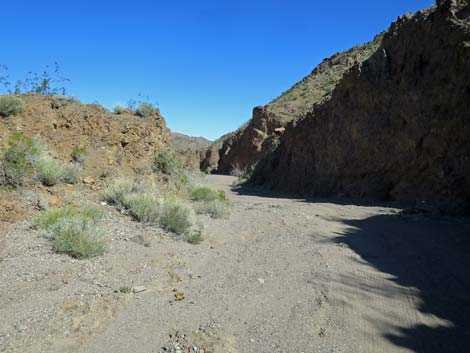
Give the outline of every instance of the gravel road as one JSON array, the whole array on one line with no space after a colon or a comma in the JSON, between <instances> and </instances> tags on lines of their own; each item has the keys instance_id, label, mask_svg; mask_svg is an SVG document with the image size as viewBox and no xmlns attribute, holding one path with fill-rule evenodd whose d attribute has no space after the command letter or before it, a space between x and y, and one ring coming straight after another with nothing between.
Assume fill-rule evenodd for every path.
<instances>
[{"instance_id":1,"label":"gravel road","mask_svg":"<svg viewBox=\"0 0 470 353\"><path fill-rule=\"evenodd\" d=\"M11 352L151 353L166 352L282 353L397 352L464 352L470 350L470 256L470 227L468 220L439 218L420 213L404 213L397 209L380 206L358 206L342 202L320 201L315 202L260 194L251 190L232 190L233 177L209 176L208 183L227 191L234 205L230 218L223 220L206 219L205 241L196 246L173 240L148 227L137 224L111 210L106 221L113 238L113 248L102 259L82 262L51 254L42 240L33 240L26 224L17 225L6 238L0 251L1 289L4 294L0 300L0 351ZM44 265L45 256L54 257Z\"/></svg>"}]
</instances>

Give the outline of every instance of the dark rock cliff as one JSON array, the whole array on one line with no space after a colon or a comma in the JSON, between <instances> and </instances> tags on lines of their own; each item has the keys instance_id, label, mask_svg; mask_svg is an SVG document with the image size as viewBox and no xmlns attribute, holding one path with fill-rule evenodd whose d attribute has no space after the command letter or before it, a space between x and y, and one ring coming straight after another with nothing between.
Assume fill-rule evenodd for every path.
<instances>
[{"instance_id":1,"label":"dark rock cliff","mask_svg":"<svg viewBox=\"0 0 470 353\"><path fill-rule=\"evenodd\" d=\"M470 211L470 0L446 0L440 1L433 8L399 18L385 35L379 49L367 60L354 66L339 83L328 99L318 105L302 119L288 126L276 151L259 164L251 180L275 189L316 195L419 202L426 201L454 211Z\"/></svg>"},{"instance_id":2,"label":"dark rock cliff","mask_svg":"<svg viewBox=\"0 0 470 353\"><path fill-rule=\"evenodd\" d=\"M308 111L326 95L332 91L338 82L351 67L367 59L378 47L382 38L382 33L372 41L366 44L352 48L344 52L338 53L329 58L325 59L307 76L277 98L265 106L254 108L252 118L249 122L236 131L223 137L217 141L207 150L206 155L201 164L201 169L228 175L235 166L243 169L251 167L264 157L278 142L279 137L288 123L299 118Z\"/></svg>"}]
</instances>

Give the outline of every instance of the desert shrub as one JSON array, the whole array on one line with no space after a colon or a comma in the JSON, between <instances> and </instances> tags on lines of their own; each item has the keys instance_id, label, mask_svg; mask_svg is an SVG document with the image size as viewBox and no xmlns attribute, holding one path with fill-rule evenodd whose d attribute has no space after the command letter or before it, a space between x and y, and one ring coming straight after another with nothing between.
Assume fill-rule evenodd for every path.
<instances>
[{"instance_id":1,"label":"desert shrub","mask_svg":"<svg viewBox=\"0 0 470 353\"><path fill-rule=\"evenodd\" d=\"M117 114L123 114L125 112L126 108L123 106L119 104L116 104L113 108L114 113Z\"/></svg>"},{"instance_id":2,"label":"desert shrub","mask_svg":"<svg viewBox=\"0 0 470 353\"><path fill-rule=\"evenodd\" d=\"M45 229L49 229L56 224L59 220L68 218L72 218L78 216L88 219L94 222L99 221L102 215L101 211L98 208L90 206L80 207L82 208L71 206L66 206L59 208L50 208L42 211L38 214L34 220L34 224L39 227Z\"/></svg>"},{"instance_id":3,"label":"desert shrub","mask_svg":"<svg viewBox=\"0 0 470 353\"><path fill-rule=\"evenodd\" d=\"M65 253L80 259L93 257L102 254L105 250L105 244L101 237L97 223L100 219L102 215L101 211L97 208L88 206L79 208L71 206L67 206L59 208L53 208L44 210L39 213L34 220L34 224L39 227L48 231L48 236L52 242L52 246L55 251L59 253Z\"/></svg>"},{"instance_id":4,"label":"desert shrub","mask_svg":"<svg viewBox=\"0 0 470 353\"><path fill-rule=\"evenodd\" d=\"M179 169L178 161L175 154L173 150L169 149L163 149L156 154L155 161L154 170L162 173L168 175L175 173Z\"/></svg>"},{"instance_id":5,"label":"desert shrub","mask_svg":"<svg viewBox=\"0 0 470 353\"><path fill-rule=\"evenodd\" d=\"M136 110L136 114L141 117L147 118L149 117L156 112L156 110L155 106L150 103L144 102L141 102Z\"/></svg>"},{"instance_id":6,"label":"desert shrub","mask_svg":"<svg viewBox=\"0 0 470 353\"><path fill-rule=\"evenodd\" d=\"M73 184L78 182L80 174L80 170L78 166L69 164L66 164L59 160L55 159L50 156L46 154L42 154L34 161L33 165L35 173L36 179L41 183L46 186L53 186L60 183L64 183Z\"/></svg>"},{"instance_id":7,"label":"desert shrub","mask_svg":"<svg viewBox=\"0 0 470 353\"><path fill-rule=\"evenodd\" d=\"M1 95L0 98L0 115L6 117L16 114L22 110L23 108L23 104L22 100L18 98L11 95Z\"/></svg>"},{"instance_id":8,"label":"desert shrub","mask_svg":"<svg viewBox=\"0 0 470 353\"><path fill-rule=\"evenodd\" d=\"M131 178L127 178L123 177L123 178L116 179L107 184L104 193L104 197L107 202L111 204L115 205L119 208L127 208L127 204L131 195L139 191L141 187L135 180Z\"/></svg>"},{"instance_id":9,"label":"desert shrub","mask_svg":"<svg viewBox=\"0 0 470 353\"><path fill-rule=\"evenodd\" d=\"M194 210L198 214L205 214L209 215L213 218L219 219L220 218L227 218L230 214L230 210L231 204L227 201L222 201L217 199L215 200L198 202L193 205Z\"/></svg>"},{"instance_id":10,"label":"desert shrub","mask_svg":"<svg viewBox=\"0 0 470 353\"><path fill-rule=\"evenodd\" d=\"M51 107L54 109L58 109L62 107L64 107L70 104L76 103L80 103L80 101L74 97L61 94L53 94L52 97Z\"/></svg>"},{"instance_id":11,"label":"desert shrub","mask_svg":"<svg viewBox=\"0 0 470 353\"><path fill-rule=\"evenodd\" d=\"M58 208L52 208L41 211L35 218L34 223L38 226L45 229L49 229L51 227L61 219L64 218L70 218L77 215L79 213L79 209L75 207L69 206Z\"/></svg>"},{"instance_id":12,"label":"desert shrub","mask_svg":"<svg viewBox=\"0 0 470 353\"><path fill-rule=\"evenodd\" d=\"M185 241L186 241L191 244L195 245L201 243L203 239L202 234L202 228L200 225L197 229L190 231L186 232L185 236L184 237Z\"/></svg>"},{"instance_id":13,"label":"desert shrub","mask_svg":"<svg viewBox=\"0 0 470 353\"><path fill-rule=\"evenodd\" d=\"M52 239L52 246L54 250L59 253L64 253L79 259L84 259L102 255L106 249L106 245L99 231L96 226L95 222L86 217L77 216L70 218L62 218L51 227Z\"/></svg>"},{"instance_id":14,"label":"desert shrub","mask_svg":"<svg viewBox=\"0 0 470 353\"><path fill-rule=\"evenodd\" d=\"M225 192L221 190L215 190L209 187L205 186L199 186L192 188L190 191L190 196L193 201L213 201L215 200L226 201L227 199Z\"/></svg>"},{"instance_id":15,"label":"desert shrub","mask_svg":"<svg viewBox=\"0 0 470 353\"><path fill-rule=\"evenodd\" d=\"M154 195L147 193L140 192L138 193L128 194L125 198L124 202L126 207L134 218L140 222L149 223L153 223L157 222L159 217L160 211L159 201Z\"/></svg>"},{"instance_id":16,"label":"desert shrub","mask_svg":"<svg viewBox=\"0 0 470 353\"><path fill-rule=\"evenodd\" d=\"M83 163L85 159L86 154L86 149L83 147L74 146L71 153L71 156L73 160L79 163Z\"/></svg>"},{"instance_id":17,"label":"desert shrub","mask_svg":"<svg viewBox=\"0 0 470 353\"><path fill-rule=\"evenodd\" d=\"M66 172L64 164L60 161L46 155L47 156L42 156L34 162L34 168L36 173L36 177L40 183L46 186L53 186L63 181Z\"/></svg>"},{"instance_id":18,"label":"desert shrub","mask_svg":"<svg viewBox=\"0 0 470 353\"><path fill-rule=\"evenodd\" d=\"M184 234L188 232L191 228L192 224L191 217L191 209L185 205L177 199L173 198L166 198L161 204L161 208L159 222L162 228L168 231L178 234Z\"/></svg>"},{"instance_id":19,"label":"desert shrub","mask_svg":"<svg viewBox=\"0 0 470 353\"><path fill-rule=\"evenodd\" d=\"M43 148L37 141L25 136L20 132L16 132L11 137L0 161L0 184L8 186L18 187L28 182L32 177L34 171L33 164L36 159L43 153Z\"/></svg>"},{"instance_id":20,"label":"desert shrub","mask_svg":"<svg viewBox=\"0 0 470 353\"><path fill-rule=\"evenodd\" d=\"M79 212L80 216L86 218L95 222L98 222L102 217L102 211L98 208L91 206L80 207Z\"/></svg>"},{"instance_id":21,"label":"desert shrub","mask_svg":"<svg viewBox=\"0 0 470 353\"><path fill-rule=\"evenodd\" d=\"M80 177L80 168L76 165L71 164L69 165L64 165L63 168L63 172L62 181L67 184L74 184L78 182Z\"/></svg>"}]
</instances>

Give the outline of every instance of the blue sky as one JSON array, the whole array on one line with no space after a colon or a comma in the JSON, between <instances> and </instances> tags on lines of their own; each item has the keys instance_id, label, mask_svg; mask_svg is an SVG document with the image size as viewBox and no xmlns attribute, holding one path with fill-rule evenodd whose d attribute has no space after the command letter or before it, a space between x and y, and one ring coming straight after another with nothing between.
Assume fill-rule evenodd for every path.
<instances>
[{"instance_id":1,"label":"blue sky","mask_svg":"<svg viewBox=\"0 0 470 353\"><path fill-rule=\"evenodd\" d=\"M40 71L46 65L58 61L64 75L70 78L69 93L86 102L97 101L109 108L119 102L124 103L142 93L157 102L171 129L182 133L214 139L237 128L250 118L253 106L266 104L310 72L324 58L337 52L368 41L391 24L399 15L432 6L433 0L353 1L262 0L158 1L143 0L125 1L25 1L17 0L2 2L2 19L0 29L2 35L0 64L6 64L13 78L21 78L27 71Z\"/></svg>"}]
</instances>

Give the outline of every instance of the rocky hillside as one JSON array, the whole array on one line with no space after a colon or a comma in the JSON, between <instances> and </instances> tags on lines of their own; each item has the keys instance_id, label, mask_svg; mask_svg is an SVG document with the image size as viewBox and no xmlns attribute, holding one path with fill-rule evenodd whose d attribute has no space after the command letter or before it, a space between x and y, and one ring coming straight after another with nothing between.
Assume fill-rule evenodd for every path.
<instances>
[{"instance_id":1,"label":"rocky hillside","mask_svg":"<svg viewBox=\"0 0 470 353\"><path fill-rule=\"evenodd\" d=\"M176 151L186 151L184 150L199 151L206 150L211 144L212 142L202 137L194 137L175 132L171 132L171 137L172 145Z\"/></svg>"},{"instance_id":2,"label":"rocky hillside","mask_svg":"<svg viewBox=\"0 0 470 353\"><path fill-rule=\"evenodd\" d=\"M96 177L104 173L129 171L140 172L151 168L156 152L162 146L170 143L170 133L166 126L165 120L157 111L150 118L146 119L130 114L114 114L107 111L100 105L86 104L35 94L17 96L23 101L24 107L22 111L16 115L5 118L0 118L0 147L5 146L13 132L20 131L26 136L38 139L43 143L60 159L66 161L70 160L74 148L83 149L85 156L83 175Z\"/></svg>"},{"instance_id":3,"label":"rocky hillside","mask_svg":"<svg viewBox=\"0 0 470 353\"><path fill-rule=\"evenodd\" d=\"M191 169L199 169L200 163L204 156L206 151L209 147L212 142L202 137L197 137L189 136L179 133L175 132L171 132L171 140L173 148L184 162L186 166Z\"/></svg>"},{"instance_id":4,"label":"rocky hillside","mask_svg":"<svg viewBox=\"0 0 470 353\"><path fill-rule=\"evenodd\" d=\"M264 157L277 143L278 138L284 131L285 126L290 122L302 116L307 112L326 95L332 91L338 82L348 70L356 64L365 60L376 50L380 43L382 35L378 35L373 41L361 46L357 46L345 52L338 53L326 59L320 64L306 77L280 96L265 106L254 108L252 118L249 122L236 131L223 137L214 143L207 151L205 159L201 166L201 170L209 170L227 174L236 166L243 168L250 167Z\"/></svg>"},{"instance_id":5,"label":"rocky hillside","mask_svg":"<svg viewBox=\"0 0 470 353\"><path fill-rule=\"evenodd\" d=\"M312 112L288 127L277 150L258 166L252 180L275 189L325 196L330 195L384 200L427 201L455 211L470 210L470 65L470 0L441 0L433 8L399 18L385 35L379 49L367 60L356 64L339 83L328 99L316 106Z\"/></svg>"}]
</instances>

